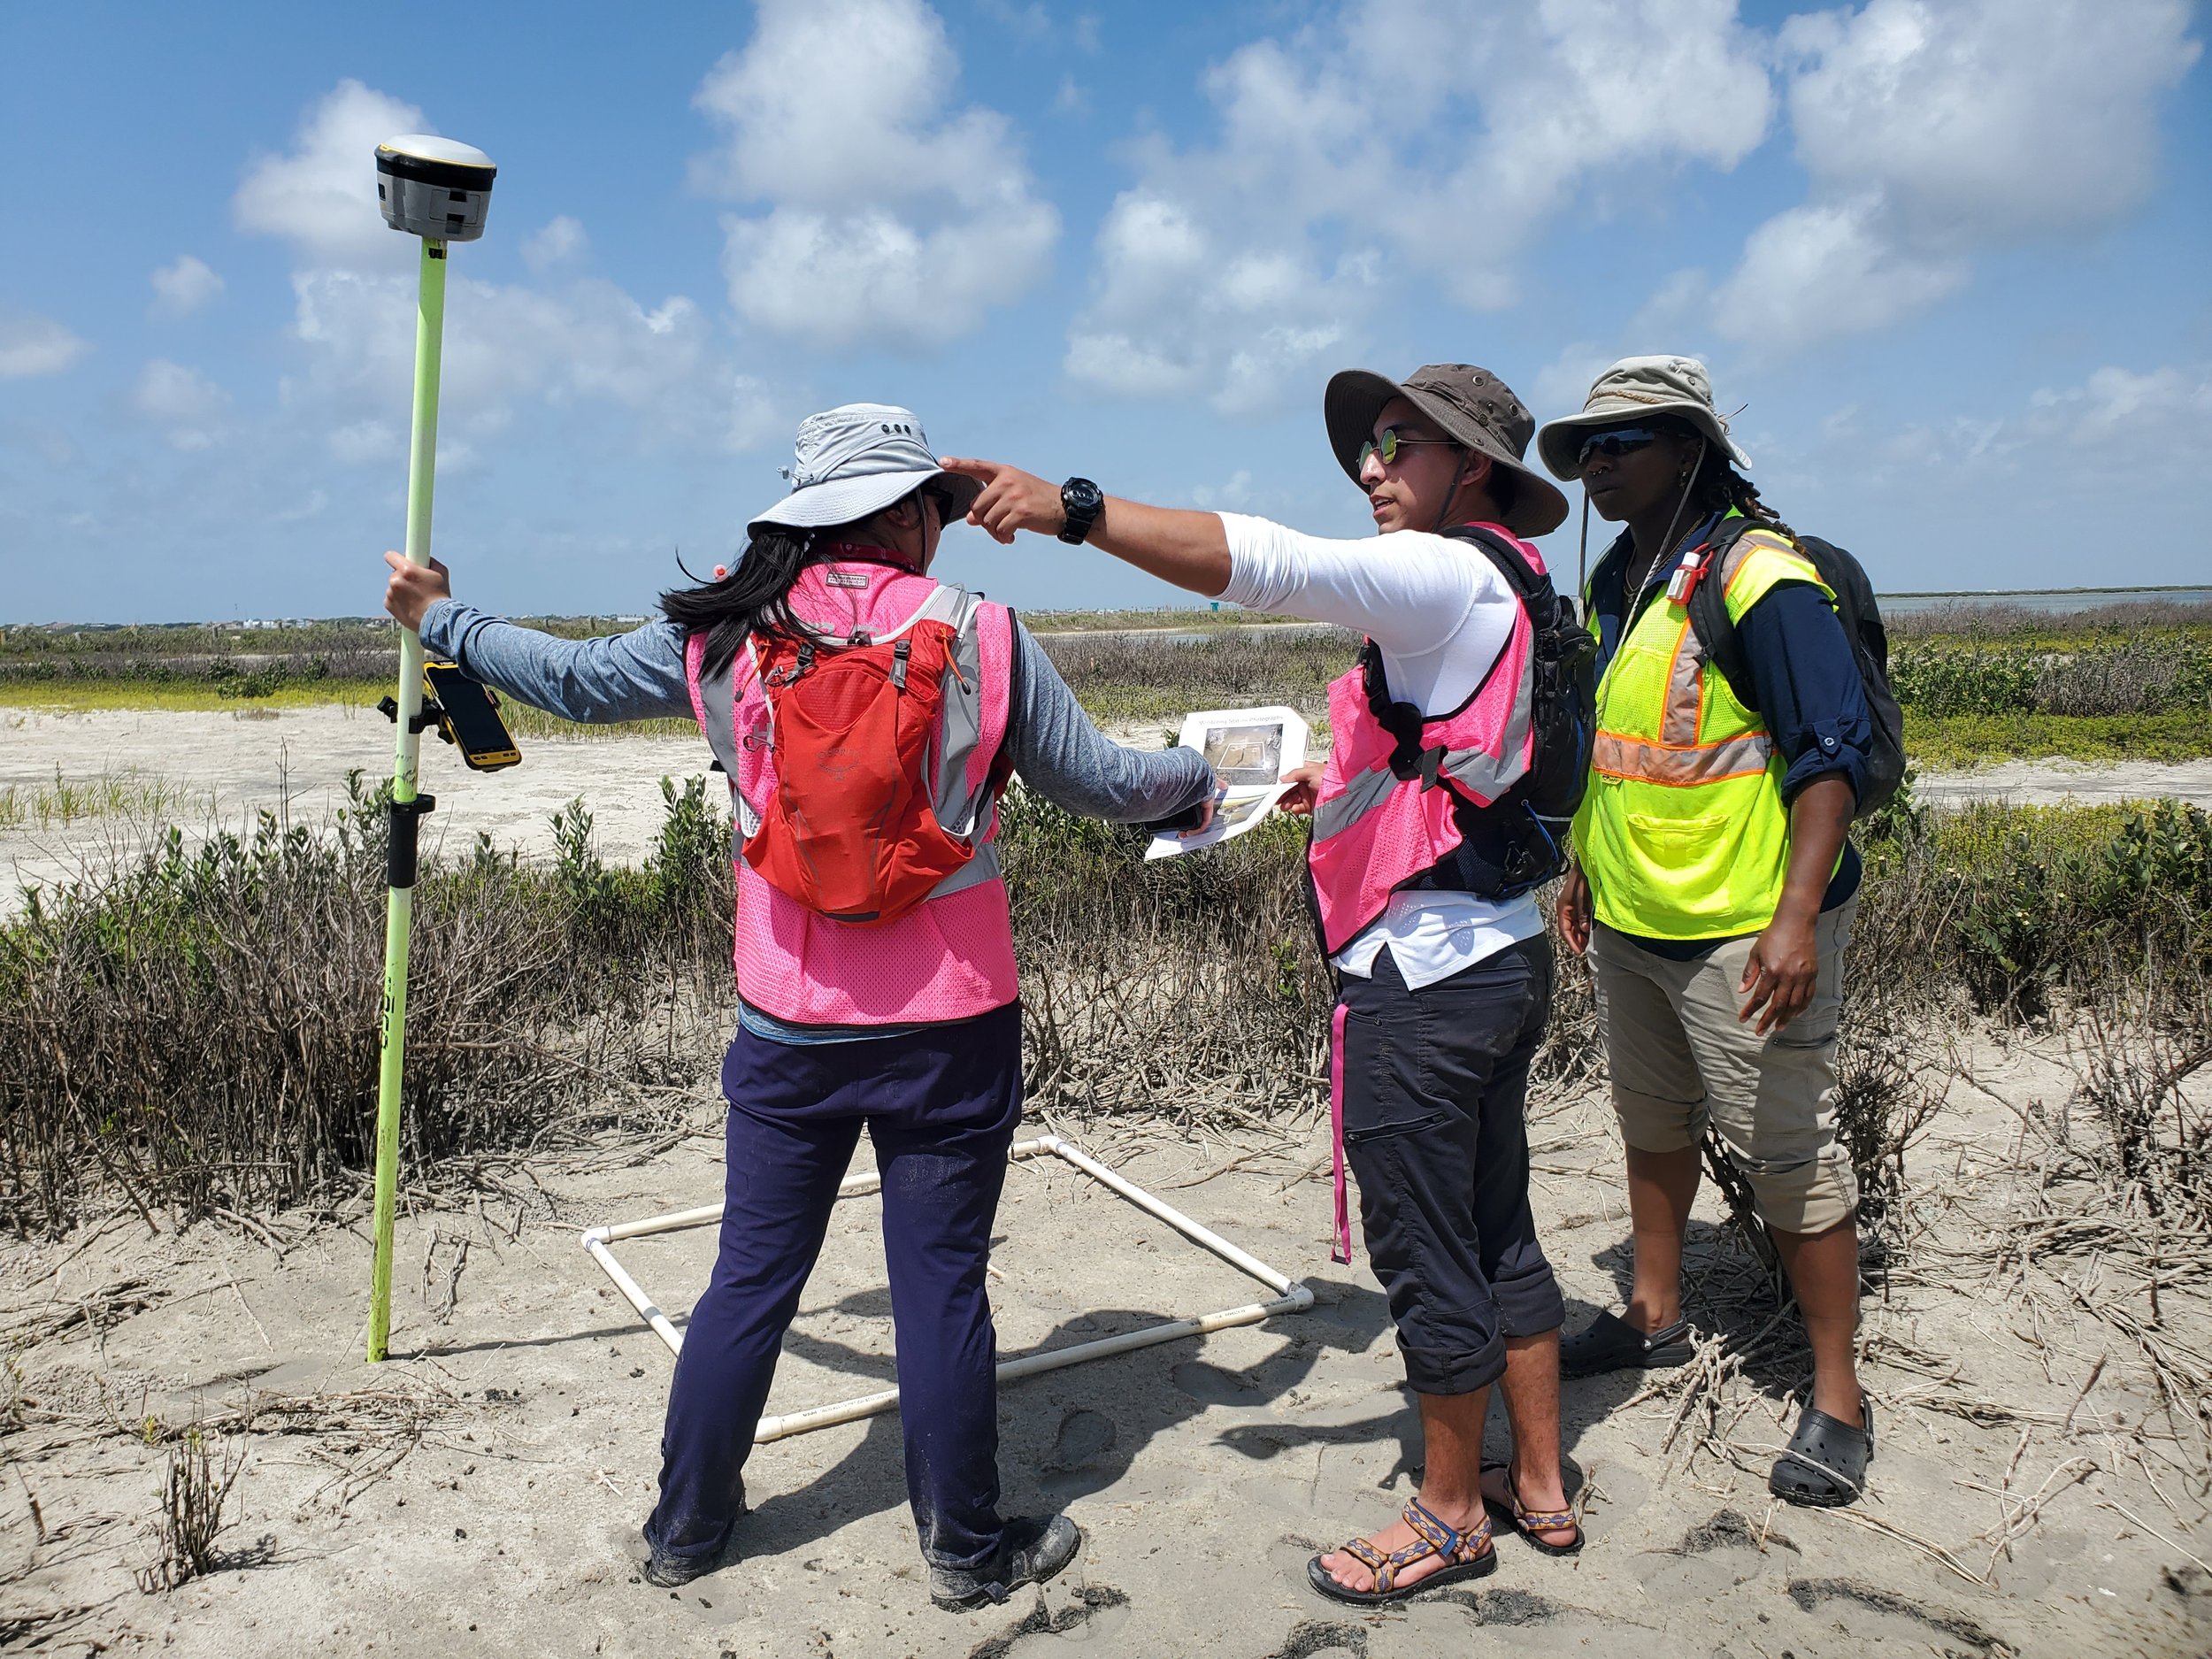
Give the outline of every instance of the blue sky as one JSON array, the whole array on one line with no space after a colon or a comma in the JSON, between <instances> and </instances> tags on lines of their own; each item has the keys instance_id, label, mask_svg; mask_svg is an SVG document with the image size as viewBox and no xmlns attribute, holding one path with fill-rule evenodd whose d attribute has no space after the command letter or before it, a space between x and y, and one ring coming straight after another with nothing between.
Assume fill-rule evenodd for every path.
<instances>
[{"instance_id":1,"label":"blue sky","mask_svg":"<svg viewBox=\"0 0 2212 1659\"><path fill-rule=\"evenodd\" d=\"M0 137L16 161L0 290L0 623L365 614L402 526L414 242L384 228L373 208L373 144L410 127L476 142L501 165L487 236L454 252L436 543L465 595L507 611L641 611L677 573L731 557L743 520L780 492L792 426L808 410L863 397L916 407L941 450L989 455L1141 498L1260 512L1325 534L1363 534L1365 506L1328 457L1318 393L1334 369L1465 359L1496 369L1542 417L1572 411L1594 370L1626 353L1684 350L1705 357L1767 497L1797 526L1853 547L1887 589L2203 582L2212 396L2212 120L2200 11L2182 0L1878 0L1824 12L1706 0L1059 5L975 0L782 0L750 6L409 5L104 6L0 8ZM1166 591L1095 553L958 533L942 571L1030 607L1156 603Z\"/></svg>"}]
</instances>

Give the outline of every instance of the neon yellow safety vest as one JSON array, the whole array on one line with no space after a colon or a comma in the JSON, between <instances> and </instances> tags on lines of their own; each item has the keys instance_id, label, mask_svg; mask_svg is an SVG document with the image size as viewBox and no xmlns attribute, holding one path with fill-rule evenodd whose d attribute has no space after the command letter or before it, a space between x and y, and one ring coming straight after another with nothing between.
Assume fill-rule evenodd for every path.
<instances>
[{"instance_id":1,"label":"neon yellow safety vest","mask_svg":"<svg viewBox=\"0 0 2212 1659\"><path fill-rule=\"evenodd\" d=\"M1589 879L1596 918L1622 933L1671 940L1718 939L1761 931L1770 923L1781 898L1788 859L1789 820L1779 787L1787 767L1759 714L1745 708L1706 655L1683 605L1660 595L1647 607L1618 646L1599 685L1592 781L1573 824L1577 859ZM1704 578L1723 581L1726 613L1735 622L1779 582L1811 582L1832 604L1834 595L1781 535L1755 528L1738 537L1723 565Z\"/></svg>"}]
</instances>

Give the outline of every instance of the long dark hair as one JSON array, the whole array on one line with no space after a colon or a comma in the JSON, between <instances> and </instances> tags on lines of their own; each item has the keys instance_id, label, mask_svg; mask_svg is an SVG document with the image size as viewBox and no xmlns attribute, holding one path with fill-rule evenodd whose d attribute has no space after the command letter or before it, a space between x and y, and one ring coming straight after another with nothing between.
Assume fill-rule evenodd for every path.
<instances>
[{"instance_id":1,"label":"long dark hair","mask_svg":"<svg viewBox=\"0 0 2212 1659\"><path fill-rule=\"evenodd\" d=\"M787 606L790 591L803 569L818 560L816 545L837 540L837 533L764 525L749 541L744 551L725 577L687 588L669 589L659 597L662 613L689 634L705 633L705 670L711 674L729 666L751 634L795 639L799 631Z\"/></svg>"}]
</instances>

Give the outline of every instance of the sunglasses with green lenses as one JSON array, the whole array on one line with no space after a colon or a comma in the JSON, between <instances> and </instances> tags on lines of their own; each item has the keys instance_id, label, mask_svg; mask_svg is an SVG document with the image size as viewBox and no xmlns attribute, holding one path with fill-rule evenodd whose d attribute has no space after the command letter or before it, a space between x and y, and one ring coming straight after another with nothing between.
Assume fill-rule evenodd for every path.
<instances>
[{"instance_id":1,"label":"sunglasses with green lenses","mask_svg":"<svg viewBox=\"0 0 2212 1659\"><path fill-rule=\"evenodd\" d=\"M1577 454L1577 465L1586 464L1593 455L1601 455L1612 459L1647 446L1656 441L1662 434L1651 428L1640 426L1625 426L1589 434L1584 440Z\"/></svg>"},{"instance_id":2,"label":"sunglasses with green lenses","mask_svg":"<svg viewBox=\"0 0 2212 1659\"><path fill-rule=\"evenodd\" d=\"M1409 446L1426 444L1452 444L1454 441L1448 439L1416 437L1402 434L1395 426L1384 427L1379 434L1363 442L1358 454L1357 465L1363 468L1371 457L1378 457L1385 466L1394 465L1401 449Z\"/></svg>"}]
</instances>

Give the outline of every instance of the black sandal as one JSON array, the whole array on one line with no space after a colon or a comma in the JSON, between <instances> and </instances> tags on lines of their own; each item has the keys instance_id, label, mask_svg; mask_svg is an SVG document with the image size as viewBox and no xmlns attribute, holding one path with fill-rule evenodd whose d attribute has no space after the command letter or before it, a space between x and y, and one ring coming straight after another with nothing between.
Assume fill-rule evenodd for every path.
<instances>
[{"instance_id":1,"label":"black sandal","mask_svg":"<svg viewBox=\"0 0 2212 1659\"><path fill-rule=\"evenodd\" d=\"M1486 1507L1491 1515L1505 1520L1511 1529L1542 1554L1555 1557L1571 1557L1581 1553L1586 1539L1575 1508L1554 1511L1533 1511L1525 1507L1518 1493L1513 1465L1509 1462L1484 1464L1482 1472L1503 1471L1507 1502L1502 1504L1485 1494ZM1571 1529L1575 1532L1571 1543L1554 1544L1538 1534Z\"/></svg>"},{"instance_id":2,"label":"black sandal","mask_svg":"<svg viewBox=\"0 0 2212 1659\"><path fill-rule=\"evenodd\" d=\"M1854 1427L1808 1404L1786 1452L1773 1465L1769 1489L1777 1497L1796 1505L1831 1508L1848 1506L1863 1494L1865 1472L1874 1455L1874 1435L1870 1402L1862 1398L1863 1427Z\"/></svg>"},{"instance_id":3,"label":"black sandal","mask_svg":"<svg viewBox=\"0 0 2212 1659\"><path fill-rule=\"evenodd\" d=\"M1441 1521L1417 1498L1407 1502L1402 1517L1416 1534L1415 1541L1386 1555L1363 1538L1352 1540L1340 1548L1370 1569L1375 1588L1367 1592L1354 1591L1335 1581L1317 1555L1309 1561L1308 1578L1315 1591L1339 1602L1364 1607L1391 1606L1432 1589L1491 1574L1498 1566L1486 1511L1479 1525L1463 1532ZM1411 1585L1399 1587L1396 1576L1406 1567L1432 1555L1442 1556L1446 1564Z\"/></svg>"},{"instance_id":4,"label":"black sandal","mask_svg":"<svg viewBox=\"0 0 2212 1659\"><path fill-rule=\"evenodd\" d=\"M1678 1320L1647 1334L1615 1314L1601 1311L1589 1326L1561 1341L1560 1366L1563 1378L1579 1379L1625 1369L1655 1369L1678 1367L1689 1362L1695 1354L1687 1321Z\"/></svg>"}]
</instances>

